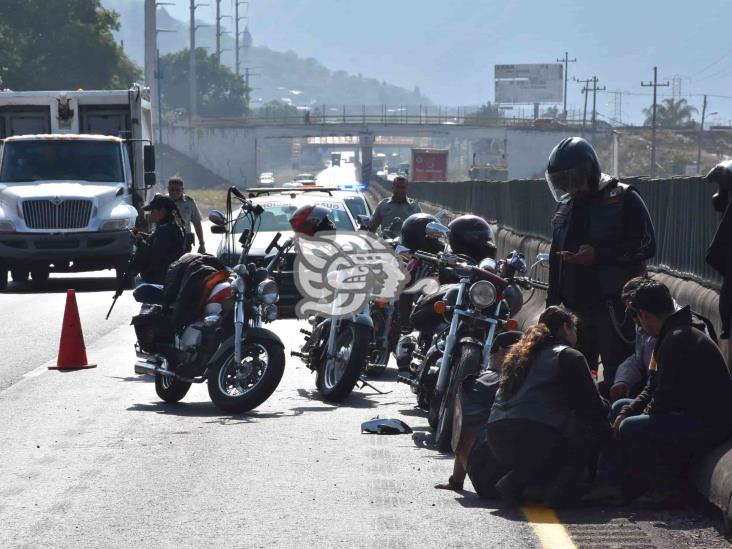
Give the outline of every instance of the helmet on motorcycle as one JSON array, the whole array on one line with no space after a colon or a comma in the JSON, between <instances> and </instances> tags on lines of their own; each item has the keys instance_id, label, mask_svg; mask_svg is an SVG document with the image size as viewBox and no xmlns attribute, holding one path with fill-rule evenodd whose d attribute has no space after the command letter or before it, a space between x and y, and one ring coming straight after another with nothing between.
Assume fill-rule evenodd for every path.
<instances>
[{"instance_id":1,"label":"helmet on motorcycle","mask_svg":"<svg viewBox=\"0 0 732 549\"><path fill-rule=\"evenodd\" d=\"M430 222L439 222L435 216L425 213L416 213L408 217L402 224L400 234L401 244L406 247L412 250L417 250L430 253L438 253L443 249L443 245L439 239L426 235L426 227Z\"/></svg>"},{"instance_id":2,"label":"helmet on motorcycle","mask_svg":"<svg viewBox=\"0 0 732 549\"><path fill-rule=\"evenodd\" d=\"M289 222L293 230L297 233L309 236L313 236L318 232L326 230L335 230L336 228L334 224L330 218L331 210L325 206L309 204L302 206L295 211L290 218Z\"/></svg>"},{"instance_id":3,"label":"helmet on motorcycle","mask_svg":"<svg viewBox=\"0 0 732 549\"><path fill-rule=\"evenodd\" d=\"M572 194L579 190L587 189L593 192L598 189L601 177L601 170L599 160L595 151L591 144L584 139L577 137L566 138L556 145L550 154L545 174L545 178L554 197L558 203L567 192Z\"/></svg>"},{"instance_id":4,"label":"helmet on motorcycle","mask_svg":"<svg viewBox=\"0 0 732 549\"><path fill-rule=\"evenodd\" d=\"M483 218L473 215L462 215L453 220L448 226L449 232L448 239L452 252L456 254L468 256L477 264L486 257L490 257L495 259L497 251L494 241L493 233L490 226Z\"/></svg>"}]
</instances>

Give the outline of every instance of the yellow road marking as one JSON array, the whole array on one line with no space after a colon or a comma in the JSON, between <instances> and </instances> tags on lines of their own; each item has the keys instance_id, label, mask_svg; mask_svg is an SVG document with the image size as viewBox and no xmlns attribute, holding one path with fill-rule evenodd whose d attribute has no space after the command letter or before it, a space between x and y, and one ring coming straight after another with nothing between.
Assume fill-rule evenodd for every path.
<instances>
[{"instance_id":1,"label":"yellow road marking","mask_svg":"<svg viewBox=\"0 0 732 549\"><path fill-rule=\"evenodd\" d=\"M569 534L560 521L553 509L547 507L531 506L524 506L520 509L529 523L544 549L563 549L576 547Z\"/></svg>"}]
</instances>

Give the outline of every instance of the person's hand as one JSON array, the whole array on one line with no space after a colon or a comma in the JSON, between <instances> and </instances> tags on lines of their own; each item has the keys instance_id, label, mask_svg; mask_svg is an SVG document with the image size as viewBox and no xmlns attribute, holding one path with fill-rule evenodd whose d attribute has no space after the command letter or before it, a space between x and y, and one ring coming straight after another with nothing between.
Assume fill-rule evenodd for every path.
<instances>
[{"instance_id":1,"label":"person's hand","mask_svg":"<svg viewBox=\"0 0 732 549\"><path fill-rule=\"evenodd\" d=\"M615 438L619 438L620 436L620 427L621 423L628 417L621 413L616 418L612 426L613 434Z\"/></svg>"},{"instance_id":2,"label":"person's hand","mask_svg":"<svg viewBox=\"0 0 732 549\"><path fill-rule=\"evenodd\" d=\"M562 259L568 263L586 266L593 265L595 261L595 251L592 246L582 245L577 253L565 252L560 252Z\"/></svg>"},{"instance_id":3,"label":"person's hand","mask_svg":"<svg viewBox=\"0 0 732 549\"><path fill-rule=\"evenodd\" d=\"M202 242L198 247L198 253L201 254L205 254L206 252L205 246Z\"/></svg>"},{"instance_id":4,"label":"person's hand","mask_svg":"<svg viewBox=\"0 0 732 549\"><path fill-rule=\"evenodd\" d=\"M611 400L615 401L619 399L627 397L628 393L628 388L627 384L622 382L618 382L613 385L609 390L609 395Z\"/></svg>"}]
</instances>

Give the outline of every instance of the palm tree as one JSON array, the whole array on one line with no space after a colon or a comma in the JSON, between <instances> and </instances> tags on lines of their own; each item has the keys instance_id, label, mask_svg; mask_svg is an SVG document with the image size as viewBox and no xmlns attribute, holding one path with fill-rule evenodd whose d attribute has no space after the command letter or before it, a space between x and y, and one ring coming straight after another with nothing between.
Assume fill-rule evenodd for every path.
<instances>
[{"instance_id":1,"label":"palm tree","mask_svg":"<svg viewBox=\"0 0 732 549\"><path fill-rule=\"evenodd\" d=\"M688 104L686 99L681 98L677 101L672 98L668 98L663 100L661 104L657 106L656 112L657 124L662 127L674 127L688 125L691 121L692 114L699 112L696 108ZM648 126L652 124L653 111L651 106L650 108L643 109L643 113L646 117L644 124Z\"/></svg>"}]
</instances>

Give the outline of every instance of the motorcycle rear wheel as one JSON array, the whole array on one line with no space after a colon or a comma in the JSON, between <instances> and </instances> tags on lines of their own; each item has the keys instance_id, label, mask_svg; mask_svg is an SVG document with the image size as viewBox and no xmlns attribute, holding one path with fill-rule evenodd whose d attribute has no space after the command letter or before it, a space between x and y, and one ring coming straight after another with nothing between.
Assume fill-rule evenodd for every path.
<instances>
[{"instance_id":1,"label":"motorcycle rear wheel","mask_svg":"<svg viewBox=\"0 0 732 549\"><path fill-rule=\"evenodd\" d=\"M457 394L466 376L478 372L481 363L482 351L477 345L463 345L460 350L459 361L452 371L448 388L443 397L436 403L434 398L432 405L439 405L439 413L435 433L435 445L438 450L445 452L451 449L452 426L453 422L454 406Z\"/></svg>"},{"instance_id":2,"label":"motorcycle rear wheel","mask_svg":"<svg viewBox=\"0 0 732 549\"><path fill-rule=\"evenodd\" d=\"M183 399L190 388L191 383L183 381L174 377L161 375L155 375L155 386L156 392L159 398L168 403L176 403Z\"/></svg>"},{"instance_id":3,"label":"motorcycle rear wheel","mask_svg":"<svg viewBox=\"0 0 732 549\"><path fill-rule=\"evenodd\" d=\"M367 362L370 337L370 329L366 326L350 323L343 323L339 332L336 336L334 346L336 357L332 358L324 357L321 362L316 381L316 385L325 400L333 402L341 402L352 392Z\"/></svg>"},{"instance_id":4,"label":"motorcycle rear wheel","mask_svg":"<svg viewBox=\"0 0 732 549\"><path fill-rule=\"evenodd\" d=\"M239 414L252 410L268 399L277 387L284 373L285 363L284 349L280 344L269 339L253 337L248 337L242 344L242 360L239 369L234 363L233 349L208 372L208 391L213 404L218 408L228 413Z\"/></svg>"}]
</instances>

